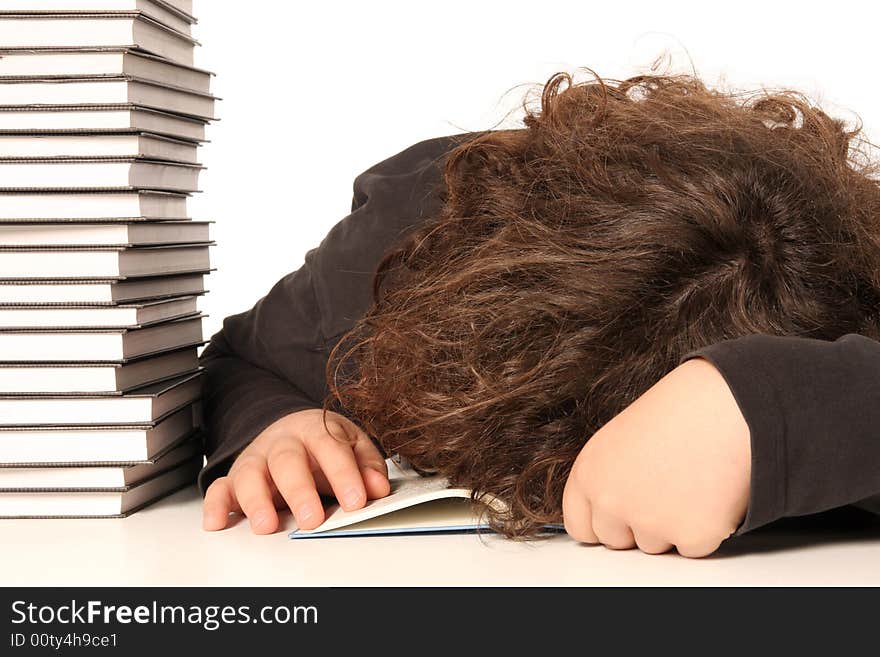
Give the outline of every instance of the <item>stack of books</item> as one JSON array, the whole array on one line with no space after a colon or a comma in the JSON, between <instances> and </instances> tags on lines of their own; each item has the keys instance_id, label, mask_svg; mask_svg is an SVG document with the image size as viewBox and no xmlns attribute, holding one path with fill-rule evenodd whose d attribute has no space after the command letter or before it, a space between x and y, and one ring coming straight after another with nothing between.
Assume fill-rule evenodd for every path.
<instances>
[{"instance_id":1,"label":"stack of books","mask_svg":"<svg viewBox=\"0 0 880 657\"><path fill-rule=\"evenodd\" d=\"M214 111L210 73L193 67L192 0L4 0L0 13L0 517L121 517L192 482L202 464L199 403L201 382L196 350L205 342L198 299L205 291L204 277L209 271L209 223L189 219L186 200L198 189L198 149Z\"/></svg>"}]
</instances>

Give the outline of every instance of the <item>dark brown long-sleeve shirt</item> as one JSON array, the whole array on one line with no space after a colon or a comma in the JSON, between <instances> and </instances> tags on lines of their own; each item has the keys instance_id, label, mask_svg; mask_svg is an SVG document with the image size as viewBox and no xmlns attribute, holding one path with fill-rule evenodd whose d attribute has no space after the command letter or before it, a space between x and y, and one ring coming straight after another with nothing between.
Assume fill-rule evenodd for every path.
<instances>
[{"instance_id":1,"label":"dark brown long-sleeve shirt","mask_svg":"<svg viewBox=\"0 0 880 657\"><path fill-rule=\"evenodd\" d=\"M352 213L335 225L318 246L307 253L302 267L281 279L250 311L228 317L201 357L206 371L205 417L207 440L207 463L198 480L202 490L227 471L234 457L272 422L299 409L320 408L327 391L324 374L329 351L372 303L372 276L382 256L397 239L440 210L443 160L457 141L453 136L423 141L378 164L355 178ZM751 496L748 513L738 535L784 516L803 515L852 504L880 512L880 343L852 334L832 342L793 337L754 335L715 344L686 355L682 360L700 356L712 362L725 377L750 427L752 454Z\"/></svg>"}]
</instances>

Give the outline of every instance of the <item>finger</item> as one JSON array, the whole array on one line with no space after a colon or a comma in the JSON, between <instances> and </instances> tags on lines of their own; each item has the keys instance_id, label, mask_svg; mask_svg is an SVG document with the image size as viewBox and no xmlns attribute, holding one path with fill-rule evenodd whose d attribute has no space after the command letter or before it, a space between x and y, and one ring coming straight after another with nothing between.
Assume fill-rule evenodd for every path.
<instances>
[{"instance_id":1,"label":"finger","mask_svg":"<svg viewBox=\"0 0 880 657\"><path fill-rule=\"evenodd\" d=\"M326 435L304 437L304 444L320 468L329 483L336 498L344 510L352 510L362 507L366 501L366 491L364 481L360 471L351 445L334 439L328 439ZM342 430L337 423L336 428ZM335 423L328 422L328 426Z\"/></svg>"},{"instance_id":2,"label":"finger","mask_svg":"<svg viewBox=\"0 0 880 657\"><path fill-rule=\"evenodd\" d=\"M318 493L305 448L299 440L291 440L279 449L270 453L268 460L269 471L276 486L285 503L292 510L299 529L314 529L324 521L324 509Z\"/></svg>"},{"instance_id":3,"label":"finger","mask_svg":"<svg viewBox=\"0 0 880 657\"><path fill-rule=\"evenodd\" d=\"M391 490L387 465L379 450L366 433L352 423L356 438L352 448L365 486L368 500L387 496ZM312 457L311 460L312 473L318 492L322 495L333 495L333 489L327 478Z\"/></svg>"},{"instance_id":4,"label":"finger","mask_svg":"<svg viewBox=\"0 0 880 657\"><path fill-rule=\"evenodd\" d=\"M595 507L592 510L592 528L599 541L608 548L622 550L636 547L635 539L629 526L617 515Z\"/></svg>"},{"instance_id":5,"label":"finger","mask_svg":"<svg viewBox=\"0 0 880 657\"><path fill-rule=\"evenodd\" d=\"M659 538L649 532L643 530L631 529L637 547L643 552L647 554L661 554L670 551L674 546L670 543Z\"/></svg>"},{"instance_id":6,"label":"finger","mask_svg":"<svg viewBox=\"0 0 880 657\"><path fill-rule=\"evenodd\" d=\"M364 431L358 431L357 441L353 447L354 455L360 469L365 486L368 499L374 499L387 496L390 492L390 483L388 477L387 464L376 446Z\"/></svg>"},{"instance_id":7,"label":"finger","mask_svg":"<svg viewBox=\"0 0 880 657\"><path fill-rule=\"evenodd\" d=\"M365 486L367 498L372 499L383 497L389 494L391 486L388 477L387 466L381 452L365 432L354 422L343 415L334 414L332 420L327 422L327 426L336 440L350 446L354 452ZM312 455L308 458L318 492L322 495L334 496L333 488Z\"/></svg>"},{"instance_id":8,"label":"finger","mask_svg":"<svg viewBox=\"0 0 880 657\"><path fill-rule=\"evenodd\" d=\"M716 551L720 545L721 539L700 539L692 541L681 541L676 544L676 549L681 556L692 558L701 558L709 555Z\"/></svg>"},{"instance_id":9,"label":"finger","mask_svg":"<svg viewBox=\"0 0 880 657\"><path fill-rule=\"evenodd\" d=\"M314 456L307 447L315 440L315 436L308 435L309 440L308 442L302 437L303 443L306 447L306 452L308 455L309 467L316 485L317 492L323 496L335 497L333 489L326 476ZM340 423L333 419L327 423L328 427L336 434L336 439L345 444L350 444L347 431ZM330 438L321 426L319 433L319 438ZM344 422L348 419L341 415L336 417ZM356 425L352 424L355 434L357 430Z\"/></svg>"},{"instance_id":10,"label":"finger","mask_svg":"<svg viewBox=\"0 0 880 657\"><path fill-rule=\"evenodd\" d=\"M564 525L566 531L574 540L585 543L596 544L600 542L592 529L592 513L589 501L582 493L576 491L574 486L567 483L563 495L563 501L562 505Z\"/></svg>"},{"instance_id":11,"label":"finger","mask_svg":"<svg viewBox=\"0 0 880 657\"><path fill-rule=\"evenodd\" d=\"M252 531L256 534L269 534L277 530L279 520L273 501L273 493L269 480L268 467L265 458L255 456L240 463L232 477L234 488L234 493L244 514L249 518Z\"/></svg>"},{"instance_id":12,"label":"finger","mask_svg":"<svg viewBox=\"0 0 880 657\"><path fill-rule=\"evenodd\" d=\"M391 493L391 485L388 476L378 471L370 466L361 468L361 472L367 494L368 499L376 499L385 497Z\"/></svg>"},{"instance_id":13,"label":"finger","mask_svg":"<svg viewBox=\"0 0 880 657\"><path fill-rule=\"evenodd\" d=\"M230 513L240 510L233 494L231 483L228 477L220 477L213 482L206 491L203 506L203 530L212 531L223 529L228 525L228 517Z\"/></svg>"}]
</instances>

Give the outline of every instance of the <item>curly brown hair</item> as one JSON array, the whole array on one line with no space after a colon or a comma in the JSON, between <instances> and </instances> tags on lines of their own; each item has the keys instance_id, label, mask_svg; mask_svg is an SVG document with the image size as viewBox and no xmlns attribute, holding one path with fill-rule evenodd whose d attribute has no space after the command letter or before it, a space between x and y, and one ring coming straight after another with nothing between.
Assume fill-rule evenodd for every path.
<instances>
[{"instance_id":1,"label":"curly brown hair","mask_svg":"<svg viewBox=\"0 0 880 657\"><path fill-rule=\"evenodd\" d=\"M446 198L441 212L389 251L376 272L373 307L333 349L327 366L328 404L335 399L388 454L399 453L422 473L441 473L455 485L472 488L474 501L489 493L508 503L508 511L487 510L492 527L510 537L536 537L544 523L561 523L561 495L573 461L590 436L678 364L683 354L710 343L755 333L834 339L851 331L880 339L880 186L860 128L848 129L795 91L734 92L711 89L693 75L646 75L619 81L595 77L584 83L560 72L544 86L538 109L525 108L524 128L481 133L453 149L445 165Z\"/></svg>"}]
</instances>

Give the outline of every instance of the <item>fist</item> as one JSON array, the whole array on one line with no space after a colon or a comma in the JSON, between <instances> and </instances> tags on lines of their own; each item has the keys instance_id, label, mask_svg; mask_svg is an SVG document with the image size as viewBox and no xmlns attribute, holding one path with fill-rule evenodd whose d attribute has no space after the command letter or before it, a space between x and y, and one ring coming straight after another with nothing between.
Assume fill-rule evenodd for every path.
<instances>
[{"instance_id":1,"label":"fist","mask_svg":"<svg viewBox=\"0 0 880 657\"><path fill-rule=\"evenodd\" d=\"M713 365L700 357L680 364L592 436L575 460L563 493L563 514L566 531L577 541L598 544L615 549L638 548L653 555L675 549L686 558L710 555L743 521L748 506L751 450L749 428L727 384Z\"/></svg>"}]
</instances>

